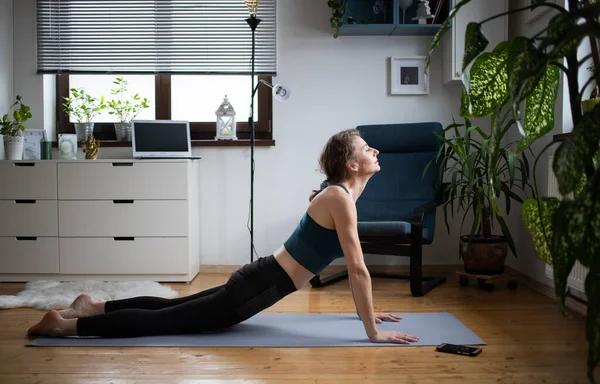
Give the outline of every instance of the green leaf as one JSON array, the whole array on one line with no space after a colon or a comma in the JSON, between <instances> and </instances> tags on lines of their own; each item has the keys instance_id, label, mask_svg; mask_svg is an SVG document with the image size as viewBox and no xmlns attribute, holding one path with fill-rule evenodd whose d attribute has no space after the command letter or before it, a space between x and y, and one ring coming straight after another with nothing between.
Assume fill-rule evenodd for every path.
<instances>
[{"instance_id":1,"label":"green leaf","mask_svg":"<svg viewBox=\"0 0 600 384\"><path fill-rule=\"evenodd\" d=\"M496 218L497 220L500 224L502 231L503 234L507 242L510 249L517 258L517 253L513 238L512 237L509 229L504 219L501 215L497 215Z\"/></svg>"},{"instance_id":2,"label":"green leaf","mask_svg":"<svg viewBox=\"0 0 600 384\"><path fill-rule=\"evenodd\" d=\"M554 156L553 169L559 184L559 190L562 195L566 195L573 191L580 181L586 162L591 161L598 148L598 143L600 139L600 103L593 110L584 114L579 122L568 136L566 140L561 143Z\"/></svg>"},{"instance_id":3,"label":"green leaf","mask_svg":"<svg viewBox=\"0 0 600 384\"><path fill-rule=\"evenodd\" d=\"M577 17L570 13L559 13L551 19L548 25L547 33L540 46L542 50L549 46L553 46L552 56L555 58L563 58L561 57L577 54L577 48L585 34L580 31L577 22Z\"/></svg>"},{"instance_id":4,"label":"green leaf","mask_svg":"<svg viewBox=\"0 0 600 384\"><path fill-rule=\"evenodd\" d=\"M481 117L488 116L494 113L496 107L505 104L508 98L507 83L507 60L510 45L508 41L499 43L492 52L486 52L480 55L475 61L470 69L470 77L468 93L464 91L461 97L461 116L466 117Z\"/></svg>"},{"instance_id":5,"label":"green leaf","mask_svg":"<svg viewBox=\"0 0 600 384\"><path fill-rule=\"evenodd\" d=\"M482 31L482 24L474 22L469 22L466 29L465 38L465 49L463 57L461 73L462 71L463 73L466 68L479 54L483 52L489 43L489 40L485 36Z\"/></svg>"},{"instance_id":6,"label":"green leaf","mask_svg":"<svg viewBox=\"0 0 600 384\"><path fill-rule=\"evenodd\" d=\"M433 52L439 45L444 34L449 30L448 25L450 22L456 15L460 8L472 0L462 0L454 6L448 16L444 21L434 36L428 53L425 61L425 65L424 72L427 73L428 68L430 64L430 59Z\"/></svg>"},{"instance_id":7,"label":"green leaf","mask_svg":"<svg viewBox=\"0 0 600 384\"><path fill-rule=\"evenodd\" d=\"M540 62L539 54L536 48L534 40L522 36L518 36L512 41L510 46L508 60L511 64L508 68L507 77L508 75L508 88L513 103L519 103L531 93L541 76L538 66L543 65Z\"/></svg>"},{"instance_id":8,"label":"green leaf","mask_svg":"<svg viewBox=\"0 0 600 384\"><path fill-rule=\"evenodd\" d=\"M555 211L552 220L552 228L553 230L551 242L551 253L554 276L555 290L557 295L561 312L566 313L565 301L567 288L567 280L569 275L576 260L576 254L573 244L573 240L570 235L571 231L569 218L575 204L572 200L562 200Z\"/></svg>"},{"instance_id":9,"label":"green leaf","mask_svg":"<svg viewBox=\"0 0 600 384\"><path fill-rule=\"evenodd\" d=\"M543 136L554 128L554 114L559 84L560 73L558 67L551 65L547 65L543 75L532 92L528 96L526 100L525 121L523 128L525 135L521 137L515 153L520 153L528 147L539 138Z\"/></svg>"},{"instance_id":10,"label":"green leaf","mask_svg":"<svg viewBox=\"0 0 600 384\"><path fill-rule=\"evenodd\" d=\"M527 229L532 236L536 257L549 265L552 265L552 256L550 250L550 244L553 232L552 223L552 219L553 215L560 203L559 199L555 197L543 197L539 199L528 199L524 201L521 211L523 220Z\"/></svg>"}]
</instances>

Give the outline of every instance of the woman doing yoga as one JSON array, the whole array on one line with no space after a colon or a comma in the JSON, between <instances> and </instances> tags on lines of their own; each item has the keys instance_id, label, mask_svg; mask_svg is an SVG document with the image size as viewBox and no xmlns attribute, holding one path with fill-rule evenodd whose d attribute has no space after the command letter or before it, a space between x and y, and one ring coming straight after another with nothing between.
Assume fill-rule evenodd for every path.
<instances>
[{"instance_id":1,"label":"woman doing yoga","mask_svg":"<svg viewBox=\"0 0 600 384\"><path fill-rule=\"evenodd\" d=\"M29 335L67 336L131 337L172 334L195 334L227 328L244 321L274 304L288 295L303 287L335 259L345 257L350 284L359 317L362 321L369 340L375 343L407 343L418 341L418 337L395 331L378 330L376 324L385 321L400 321L399 317L390 314L374 312L370 276L365 264L358 235L356 202L371 177L381 169L376 158L379 152L364 141L356 129L341 131L329 139L321 154L319 162L327 178L319 191L312 191L308 208L294 232L272 255L258 259L233 272L225 284L185 297L170 299L145 296L105 302L94 302L88 295L80 295L68 309L49 311L40 322L29 329Z\"/></svg>"}]
</instances>

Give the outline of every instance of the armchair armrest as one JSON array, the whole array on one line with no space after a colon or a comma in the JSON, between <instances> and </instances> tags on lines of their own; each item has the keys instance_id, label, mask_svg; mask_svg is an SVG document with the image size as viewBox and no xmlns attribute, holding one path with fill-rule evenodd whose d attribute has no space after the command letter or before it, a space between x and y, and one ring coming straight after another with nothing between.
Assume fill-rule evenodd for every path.
<instances>
[{"instance_id":1,"label":"armchair armrest","mask_svg":"<svg viewBox=\"0 0 600 384\"><path fill-rule=\"evenodd\" d=\"M419 241L419 243L421 242L422 234L423 217L425 213L431 210L436 208L444 203L447 196L447 186L451 183L443 182L441 187L435 199L416 208L413 212L411 220L411 242Z\"/></svg>"}]
</instances>

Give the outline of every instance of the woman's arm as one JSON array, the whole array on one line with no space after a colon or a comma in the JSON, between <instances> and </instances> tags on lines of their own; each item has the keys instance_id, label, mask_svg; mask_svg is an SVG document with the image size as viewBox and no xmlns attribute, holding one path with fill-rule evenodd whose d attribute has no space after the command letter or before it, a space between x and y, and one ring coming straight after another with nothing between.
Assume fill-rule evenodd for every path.
<instances>
[{"instance_id":1,"label":"woman's arm","mask_svg":"<svg viewBox=\"0 0 600 384\"><path fill-rule=\"evenodd\" d=\"M332 210L332 214L337 232L347 265L348 273L352 291L359 316L363 322L365 329L369 339L376 337L377 333L375 318L372 302L371 280L370 275L366 267L358 235L357 226L357 218L356 207L353 199L340 193L340 197L334 199L330 206Z\"/></svg>"},{"instance_id":2,"label":"woman's arm","mask_svg":"<svg viewBox=\"0 0 600 384\"><path fill-rule=\"evenodd\" d=\"M376 327L376 318L373 308L371 280L369 272L365 264L358 234L356 205L350 196L339 194L343 197L337 198L329 205L332 209L331 213L334 220L336 229L346 261L351 288L359 316L363 323L367 335L372 342L387 342L406 343L419 340L416 337L399 332L391 331L378 331Z\"/></svg>"},{"instance_id":3,"label":"woman's arm","mask_svg":"<svg viewBox=\"0 0 600 384\"><path fill-rule=\"evenodd\" d=\"M353 300L355 304L357 316L358 316L360 320L361 317L360 314L358 310L358 307L356 303L356 296L352 287L352 281L349 277L348 282L349 280L349 287L351 291L353 298Z\"/></svg>"}]
</instances>

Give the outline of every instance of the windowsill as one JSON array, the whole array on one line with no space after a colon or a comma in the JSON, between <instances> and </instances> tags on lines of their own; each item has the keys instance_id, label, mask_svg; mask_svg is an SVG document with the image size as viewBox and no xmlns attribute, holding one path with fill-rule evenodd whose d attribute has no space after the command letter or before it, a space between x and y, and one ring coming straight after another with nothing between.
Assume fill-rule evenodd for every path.
<instances>
[{"instance_id":1,"label":"windowsill","mask_svg":"<svg viewBox=\"0 0 600 384\"><path fill-rule=\"evenodd\" d=\"M237 140L192 140L192 147L250 147L250 139L239 139ZM132 145L130 141L119 142L110 140L100 140L100 148L105 147L131 147ZM262 147L275 146L275 140L259 139L255 139L255 147ZM53 142L53 147L57 148L57 142Z\"/></svg>"}]
</instances>

